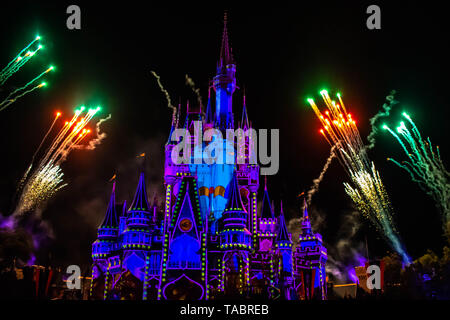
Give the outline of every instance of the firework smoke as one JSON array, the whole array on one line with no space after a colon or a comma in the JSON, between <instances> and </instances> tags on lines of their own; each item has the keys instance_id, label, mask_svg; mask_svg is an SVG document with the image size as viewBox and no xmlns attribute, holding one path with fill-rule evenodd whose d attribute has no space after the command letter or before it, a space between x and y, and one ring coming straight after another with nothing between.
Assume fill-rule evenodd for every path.
<instances>
[{"instance_id":1,"label":"firework smoke","mask_svg":"<svg viewBox=\"0 0 450 320\"><path fill-rule=\"evenodd\" d=\"M338 95L339 103L331 100L326 90L322 90L321 95L328 109L323 115L319 110L317 106L312 99L307 99L316 115L322 123L323 127L320 132L325 138L331 146L336 146L338 159L351 178L352 184L344 183L346 193L349 195L359 211L374 224L379 232L386 238L393 249L401 255L405 264L410 264L411 259L407 254L400 241L392 220L393 212L388 195L382 182L379 174L374 165L367 156L366 149L361 139L355 122L347 111L339 93Z\"/></svg>"},{"instance_id":2,"label":"firework smoke","mask_svg":"<svg viewBox=\"0 0 450 320\"><path fill-rule=\"evenodd\" d=\"M383 129L387 130L394 136L409 159L400 163L392 158L387 159L394 163L399 167L408 172L412 180L417 183L424 192L433 198L442 216L444 230L450 236L450 174L446 169L440 157L439 146L434 148L429 138L423 139L417 127L408 114L404 113L401 115L407 119L412 129L408 129L402 120L396 130L397 134L386 125L383 125Z\"/></svg>"},{"instance_id":3,"label":"firework smoke","mask_svg":"<svg viewBox=\"0 0 450 320\"><path fill-rule=\"evenodd\" d=\"M177 113L177 108L172 104L170 96L167 90L165 89L160 80L160 76L153 71L151 71L152 75L156 78L158 85L161 91L165 95L167 102L167 104L168 108L172 109L172 125L174 125L176 121Z\"/></svg>"},{"instance_id":4,"label":"firework smoke","mask_svg":"<svg viewBox=\"0 0 450 320\"><path fill-rule=\"evenodd\" d=\"M185 75L186 81L186 85L188 85L196 95L197 96L197 100L201 111L202 110L203 112L203 107L202 98L200 93L200 89L198 87L197 89L194 82L187 74Z\"/></svg>"},{"instance_id":5,"label":"firework smoke","mask_svg":"<svg viewBox=\"0 0 450 320\"><path fill-rule=\"evenodd\" d=\"M317 178L313 180L313 184L309 191L307 192L306 197L306 204L309 206L311 203L312 196L319 190L319 185L323 179L328 169L328 168L332 161L335 156L335 147L337 146L332 146L331 151L330 149L330 154L318 178Z\"/></svg>"},{"instance_id":6,"label":"firework smoke","mask_svg":"<svg viewBox=\"0 0 450 320\"><path fill-rule=\"evenodd\" d=\"M10 266L14 263L21 265L25 264L27 265L34 264L38 250L50 243L54 238L53 231L50 226L35 215L30 215L18 217L14 216L9 216L5 217L0 214L0 265Z\"/></svg>"},{"instance_id":7,"label":"firework smoke","mask_svg":"<svg viewBox=\"0 0 450 320\"><path fill-rule=\"evenodd\" d=\"M382 108L383 110L379 112L373 117L370 119L371 131L367 139L368 140L370 144L366 147L368 150L371 149L375 146L375 137L378 132L378 128L377 123L380 118L385 118L389 116L391 109L399 102L394 99L395 97L396 91L392 90L390 94L386 97L386 101L383 105Z\"/></svg>"},{"instance_id":8,"label":"firework smoke","mask_svg":"<svg viewBox=\"0 0 450 320\"><path fill-rule=\"evenodd\" d=\"M71 120L66 122L53 141L43 157L38 163L35 170L31 172L34 163L30 164L19 185L19 192L21 192L18 204L14 212L15 217L42 207L54 194L67 185L63 180L64 175L60 166L64 162L71 151L79 146L81 141L91 132L86 127L90 121L101 108L89 109L83 117L82 114L86 107L82 107L74 112L76 113ZM62 114L57 113L56 117L49 130L42 141L38 149L40 149L48 135L55 122ZM33 160L37 153L37 150L33 156ZM85 149L91 149L89 145Z\"/></svg>"},{"instance_id":9,"label":"firework smoke","mask_svg":"<svg viewBox=\"0 0 450 320\"><path fill-rule=\"evenodd\" d=\"M328 258L326 266L326 273L337 283L342 283L357 282L355 271L354 267L364 265L367 259L363 242L358 240L357 234L360 229L361 223L358 211L350 211L344 213L341 217L340 227L338 231L337 238L338 240L334 243L324 243L327 248Z\"/></svg>"},{"instance_id":10,"label":"firework smoke","mask_svg":"<svg viewBox=\"0 0 450 320\"><path fill-rule=\"evenodd\" d=\"M106 118L102 119L99 120L96 125L96 133L97 137L89 141L88 145L78 145L74 146L74 150L75 149L94 150L97 146L101 144L103 140L108 136L105 132L101 132L101 128L100 128L102 124L103 123L111 119L111 114L109 114Z\"/></svg>"}]
</instances>

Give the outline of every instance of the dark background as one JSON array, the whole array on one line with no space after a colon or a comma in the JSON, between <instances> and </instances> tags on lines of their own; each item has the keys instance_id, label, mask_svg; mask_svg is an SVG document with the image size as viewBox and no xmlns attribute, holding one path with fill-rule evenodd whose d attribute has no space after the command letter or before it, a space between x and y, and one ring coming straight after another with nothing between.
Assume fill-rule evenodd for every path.
<instances>
[{"instance_id":1,"label":"dark background","mask_svg":"<svg viewBox=\"0 0 450 320\"><path fill-rule=\"evenodd\" d=\"M448 90L448 34L446 13L439 5L428 2L417 5L410 2L352 4L348 2L331 3L318 1L298 4L294 7L281 3L266 5L261 3L214 7L210 5L182 6L169 2L163 8L155 2L42 3L23 1L13 5L1 4L0 35L0 63L2 67L37 34L43 36L44 49L7 82L7 86L23 84L51 64L56 65L56 72L47 76L48 87L22 98L0 114L0 213L12 213L14 191L34 152L58 109L68 118L77 105L103 106L102 117L112 113L112 119L103 126L109 137L94 151L74 151L63 166L68 186L54 197L43 213L43 219L49 222L53 230L53 242L39 257L40 262L65 265L90 263L90 247L105 211L111 186L107 181L117 172L118 200L131 200L138 178L137 153L146 152L149 196L162 194L163 146L169 130L171 113L149 70L156 70L175 103L195 100L195 96L185 84L185 73L189 75L200 89L206 105L208 81L214 76L221 41L223 10L229 10L229 34L237 67L238 85L246 88L249 116L255 128L280 128L280 169L277 175L268 178L271 197L278 203L282 198L288 218L299 217L301 204L296 195L308 189L320 172L329 152L329 146L318 133L319 123L306 101L307 97L319 98L319 90L326 88L333 93L340 91L348 108L357 120L363 140L370 133L369 119L378 112L390 91L395 88L400 102L387 122L393 126L399 122L401 111L408 110L424 135L441 147L441 155L445 162L449 155L446 137L449 113L446 94ZM443 242L439 215L431 199L412 183L407 174L385 160L389 156L403 160L401 149L391 136L381 132L377 137L377 144L370 154L382 176L396 212L395 219L401 236L410 255L415 259L429 248L440 253ZM312 212L324 219L317 227L330 247L337 243L347 226L346 214L353 209L341 183L349 179L337 161L333 163L313 201ZM351 243L361 243L366 234L371 255L383 257L390 248L366 220L361 219L361 224ZM369 4L381 5L382 30L366 29L366 9ZM82 30L68 30L66 9L69 4L80 4L82 16ZM236 91L233 109L240 115L242 91Z\"/></svg>"}]
</instances>

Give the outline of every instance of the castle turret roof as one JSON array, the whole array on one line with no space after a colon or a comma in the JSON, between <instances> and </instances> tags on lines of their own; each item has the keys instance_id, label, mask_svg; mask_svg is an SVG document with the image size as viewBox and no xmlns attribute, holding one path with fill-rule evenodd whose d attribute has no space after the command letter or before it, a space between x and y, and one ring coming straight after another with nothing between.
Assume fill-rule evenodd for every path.
<instances>
[{"instance_id":1,"label":"castle turret roof","mask_svg":"<svg viewBox=\"0 0 450 320\"><path fill-rule=\"evenodd\" d=\"M261 211L261 218L269 218L273 219L274 217L274 213L271 205L267 187L267 179L265 179L265 186L263 200Z\"/></svg>"},{"instance_id":2,"label":"castle turret roof","mask_svg":"<svg viewBox=\"0 0 450 320\"><path fill-rule=\"evenodd\" d=\"M145 182L145 176L143 170L140 174L137 189L132 203L129 209L129 211L137 210L144 211L150 211L150 206L148 202L146 187Z\"/></svg>"},{"instance_id":3,"label":"castle turret roof","mask_svg":"<svg viewBox=\"0 0 450 320\"><path fill-rule=\"evenodd\" d=\"M230 181L229 197L225 210L233 210L246 211L242 202L242 200L237 179L236 170L234 170L233 176L231 182Z\"/></svg>"},{"instance_id":4,"label":"castle turret roof","mask_svg":"<svg viewBox=\"0 0 450 320\"><path fill-rule=\"evenodd\" d=\"M113 187L109 202L107 209L106 214L103 221L100 226L100 228L104 228L108 227L110 228L114 228L118 227L118 222L116 206L115 195L115 180L113 183Z\"/></svg>"},{"instance_id":5,"label":"castle turret roof","mask_svg":"<svg viewBox=\"0 0 450 320\"><path fill-rule=\"evenodd\" d=\"M288 233L285 219L283 209L282 202L281 204L281 210L279 218L279 229L277 237L277 241L279 242L284 241L292 242L291 241L289 237L289 233Z\"/></svg>"}]
</instances>

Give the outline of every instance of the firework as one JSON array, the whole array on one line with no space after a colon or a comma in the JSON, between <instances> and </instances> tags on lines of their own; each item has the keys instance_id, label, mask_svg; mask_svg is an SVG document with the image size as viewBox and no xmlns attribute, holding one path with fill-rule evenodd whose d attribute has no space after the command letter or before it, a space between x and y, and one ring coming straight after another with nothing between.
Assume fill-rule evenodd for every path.
<instances>
[{"instance_id":1,"label":"firework","mask_svg":"<svg viewBox=\"0 0 450 320\"><path fill-rule=\"evenodd\" d=\"M12 59L2 71L0 71L0 86L4 85L5 82L24 65L33 57L35 56L37 52L43 48L42 44L36 43L41 39L38 35L34 40L23 49L20 52L16 57ZM46 86L45 81L33 87L30 87L46 74L55 68L51 66L23 86L18 88L12 92L5 98L0 103L0 112L23 96L36 90Z\"/></svg>"},{"instance_id":2,"label":"firework","mask_svg":"<svg viewBox=\"0 0 450 320\"><path fill-rule=\"evenodd\" d=\"M322 90L320 93L326 105L327 109L323 114L312 99L307 99L310 105L321 122L323 126L320 132L331 146L335 147L335 151L337 158L348 174L352 183L344 183L345 190L352 200L359 211L375 225L378 231L382 233L388 241L392 248L400 254L404 262L408 264L412 261L401 244L396 230L392 220L393 212L388 196L379 174L374 165L367 156L366 148L363 143L356 125L356 122L346 108L339 93L337 94L338 102L331 99L326 90Z\"/></svg>"},{"instance_id":3,"label":"firework","mask_svg":"<svg viewBox=\"0 0 450 320\"><path fill-rule=\"evenodd\" d=\"M36 155L41 148L56 122L60 118L61 114L57 114L50 128L33 156L32 161L21 181L19 188L21 193L18 205L14 213L15 215L19 215L42 206L49 199L59 190L67 185L63 180L64 175L60 166L64 162L71 151L79 146L82 141L90 132L86 127L101 108L90 109L86 112L84 106L75 111L73 118L65 123L56 136L48 148L41 160L37 162L35 170L31 172L32 167L34 166L33 162Z\"/></svg>"},{"instance_id":4,"label":"firework","mask_svg":"<svg viewBox=\"0 0 450 320\"><path fill-rule=\"evenodd\" d=\"M42 44L37 44L36 48L32 47L42 38L38 35L33 41L28 44L25 48L21 50L17 56L11 60L8 64L0 73L0 85L2 85L16 72L34 56L39 50L43 48Z\"/></svg>"},{"instance_id":5,"label":"firework","mask_svg":"<svg viewBox=\"0 0 450 320\"><path fill-rule=\"evenodd\" d=\"M401 163L391 158L387 159L408 172L412 180L417 183L424 192L433 198L442 216L444 228L449 228L445 231L450 231L450 193L450 184L449 182L450 174L446 169L441 159L440 155L439 146L434 148L429 138L423 139L418 129L413 121L407 113L402 113L402 115L408 122L411 129L408 128L402 120L396 129L397 133L384 124L383 128L391 133L399 143L409 159L401 162Z\"/></svg>"}]
</instances>

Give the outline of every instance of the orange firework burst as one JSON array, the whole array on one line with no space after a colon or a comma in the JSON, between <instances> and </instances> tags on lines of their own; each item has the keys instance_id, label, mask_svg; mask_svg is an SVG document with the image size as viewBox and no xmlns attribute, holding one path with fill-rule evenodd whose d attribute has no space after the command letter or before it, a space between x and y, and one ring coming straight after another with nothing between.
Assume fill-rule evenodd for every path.
<instances>
[{"instance_id":1,"label":"orange firework burst","mask_svg":"<svg viewBox=\"0 0 450 320\"><path fill-rule=\"evenodd\" d=\"M324 127L319 131L325 138L330 145L337 150L337 157L349 175L353 183L353 186L348 183L344 183L345 190L361 213L373 222L377 228L388 240L391 245L402 257L405 263L410 263L410 259L399 240L397 233L392 220L392 207L388 196L380 176L373 163L368 157L365 146L362 141L354 119L347 111L340 94L337 94L339 103L331 99L326 90L320 92L327 109L323 114L312 99L307 100Z\"/></svg>"},{"instance_id":2,"label":"orange firework burst","mask_svg":"<svg viewBox=\"0 0 450 320\"><path fill-rule=\"evenodd\" d=\"M42 159L38 162L37 166L33 173L28 177L28 174L32 168L35 157L41 147L57 121L61 117L61 113L57 112L54 120L47 133L33 156L32 161L19 186L19 191L22 190L18 206L15 211L15 214L21 214L39 207L43 204L59 190L65 186L63 182L63 173L61 167L61 163L65 161L70 152L78 146L82 141L92 130L85 128L100 109L100 106L94 109L90 109L84 113L85 107L81 107L80 109L76 110L74 115L70 121L66 121L62 128L58 133L50 145Z\"/></svg>"}]
</instances>

